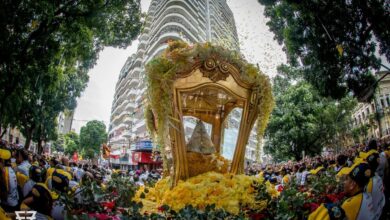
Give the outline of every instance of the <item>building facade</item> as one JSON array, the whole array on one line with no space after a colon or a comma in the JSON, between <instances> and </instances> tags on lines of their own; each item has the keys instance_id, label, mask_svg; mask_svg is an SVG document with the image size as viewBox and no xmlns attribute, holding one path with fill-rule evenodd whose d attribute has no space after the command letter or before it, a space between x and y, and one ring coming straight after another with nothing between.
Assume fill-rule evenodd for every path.
<instances>
[{"instance_id":1,"label":"building facade","mask_svg":"<svg viewBox=\"0 0 390 220\"><path fill-rule=\"evenodd\" d=\"M26 140L25 138L18 128L14 128L9 127L5 128L0 128L1 135L4 131L4 134L1 139L2 140L3 140L10 144L23 145L24 145Z\"/></svg>"},{"instance_id":2,"label":"building facade","mask_svg":"<svg viewBox=\"0 0 390 220\"><path fill-rule=\"evenodd\" d=\"M352 116L352 122L353 128L357 128L363 126L363 125L367 126L368 131L364 138L380 138L385 136L390 135L390 77L389 72L383 71L376 74L378 79L384 76L384 78L379 82L375 92L373 100L369 103L359 103L354 112Z\"/></svg>"},{"instance_id":3,"label":"building facade","mask_svg":"<svg viewBox=\"0 0 390 220\"><path fill-rule=\"evenodd\" d=\"M74 115L74 111L66 110L62 112L58 115L57 121L58 119L58 126L57 130L59 134L66 134L70 132L72 128L72 124Z\"/></svg>"},{"instance_id":4,"label":"building facade","mask_svg":"<svg viewBox=\"0 0 390 220\"><path fill-rule=\"evenodd\" d=\"M189 43L204 42L212 42L232 50L239 50L239 43L233 15L225 0L196 0L192 1L180 0L152 0L147 14L148 14L143 32L140 36L137 52L128 58L121 71L116 85L115 96L112 105L112 110L109 129L109 141L114 151L123 151L123 146L131 147L132 143L149 138L144 118L144 108L146 101L146 89L145 66L150 60L159 55L167 48L167 42L170 40L183 40ZM190 136L195 125L195 118L186 118L185 123L186 138ZM239 114L235 113L238 117L231 117L230 130L226 136L231 133L237 132L239 125ZM225 140L229 146L235 146L234 140ZM226 152L228 159L231 154L231 147L227 147ZM248 149L249 155L254 155L254 148Z\"/></svg>"}]
</instances>

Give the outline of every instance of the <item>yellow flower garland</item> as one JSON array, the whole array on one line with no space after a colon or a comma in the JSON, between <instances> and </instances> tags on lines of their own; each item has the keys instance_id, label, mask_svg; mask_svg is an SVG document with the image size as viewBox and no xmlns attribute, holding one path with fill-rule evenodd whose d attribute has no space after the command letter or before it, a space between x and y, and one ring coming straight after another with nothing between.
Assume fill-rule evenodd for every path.
<instances>
[{"instance_id":1,"label":"yellow flower garland","mask_svg":"<svg viewBox=\"0 0 390 220\"><path fill-rule=\"evenodd\" d=\"M239 214L240 206L249 207L260 211L266 208L268 202L264 201L255 201L255 189L252 187L254 182L262 183L264 179L253 176L224 174L213 172L208 172L188 179L187 181L179 181L178 185L171 190L169 186L169 178L165 178L156 183L155 187L146 189L142 186L135 195L135 201L139 202L141 201L144 205L143 211L156 212L158 207L164 204L170 206L173 210L177 211L183 208L187 205L191 205L200 209L204 209L208 205L215 204L217 208L221 208L233 214ZM145 198L141 198L141 194L145 194Z\"/></svg>"}]
</instances>

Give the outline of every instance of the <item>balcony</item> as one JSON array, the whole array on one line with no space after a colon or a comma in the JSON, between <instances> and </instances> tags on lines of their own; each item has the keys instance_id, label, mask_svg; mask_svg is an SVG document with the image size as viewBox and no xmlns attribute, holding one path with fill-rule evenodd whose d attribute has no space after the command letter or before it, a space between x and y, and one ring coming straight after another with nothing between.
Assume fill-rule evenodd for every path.
<instances>
[{"instance_id":1,"label":"balcony","mask_svg":"<svg viewBox=\"0 0 390 220\"><path fill-rule=\"evenodd\" d=\"M129 101L130 100L125 100L114 109L113 113L118 112L118 113L122 111L124 108L122 107L126 106Z\"/></svg>"},{"instance_id":2,"label":"balcony","mask_svg":"<svg viewBox=\"0 0 390 220\"><path fill-rule=\"evenodd\" d=\"M136 103L132 102L131 102L127 104L125 108L125 110L131 113L132 111L133 113L133 110L137 107Z\"/></svg>"}]
</instances>

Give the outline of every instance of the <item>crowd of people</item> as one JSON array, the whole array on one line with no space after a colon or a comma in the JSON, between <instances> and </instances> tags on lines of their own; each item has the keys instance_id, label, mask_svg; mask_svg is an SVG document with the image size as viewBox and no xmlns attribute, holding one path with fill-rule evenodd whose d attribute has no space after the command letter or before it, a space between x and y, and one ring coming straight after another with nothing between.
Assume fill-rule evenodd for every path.
<instances>
[{"instance_id":1,"label":"crowd of people","mask_svg":"<svg viewBox=\"0 0 390 220\"><path fill-rule=\"evenodd\" d=\"M75 199L81 202L82 199L80 191L84 184L94 182L101 187L110 180L111 175L114 171L120 175L124 175L129 176L131 181L138 185L143 185L148 181L157 181L160 177L160 173L155 170L150 171L146 168L128 172L123 172L90 164L91 163L69 161L68 157L50 157L43 155L39 155L24 149L23 145L9 145L3 141L0 144L0 185L0 219L10 219L15 216L15 211L26 210L36 211L35 219L52 219L59 220L64 219L64 214L65 204L61 203L58 198L60 193L66 193L71 192Z\"/></svg>"},{"instance_id":2,"label":"crowd of people","mask_svg":"<svg viewBox=\"0 0 390 220\"><path fill-rule=\"evenodd\" d=\"M309 219L343 219L339 216L344 216L348 219L390 219L389 206L390 178L389 173L390 141L380 141L372 140L368 143L351 147L338 154L311 158L306 157L300 161L265 165L257 165L247 166L246 174L262 176L267 181L278 189L290 186L305 186L313 178L335 172L335 181L339 182L343 187L346 198L340 207L329 204L324 204L320 206L310 214ZM112 173L116 172L120 175L130 177L130 181L137 185L143 185L150 181L156 181L162 177L160 171L143 168L126 172L105 168L90 164L71 161L66 157L49 157L32 153L26 150L21 145L8 145L4 142L0 142L0 205L0 219L12 219L15 215L15 211L26 210L36 211L36 219L64 219L65 204L61 203L58 198L58 194L71 192L75 200L82 200L80 191L84 184L88 184L92 181L102 188L110 178Z\"/></svg>"},{"instance_id":3,"label":"crowd of people","mask_svg":"<svg viewBox=\"0 0 390 220\"><path fill-rule=\"evenodd\" d=\"M246 168L246 174L262 176L267 181L274 185L276 189L281 189L293 185L297 187L304 187L312 178L317 178L321 175L327 175L334 174L334 181L339 183L346 197L340 208L331 204L323 204L310 215L309 219L343 219L342 216L346 216L347 219L390 219L390 202L389 198L390 190L390 171L389 167L390 155L390 141L386 140L379 141L372 139L368 143L352 146L344 150L338 154L331 154L321 157L319 156L311 158L307 157L299 161L265 165L254 164ZM335 218L336 213L340 218Z\"/></svg>"}]
</instances>

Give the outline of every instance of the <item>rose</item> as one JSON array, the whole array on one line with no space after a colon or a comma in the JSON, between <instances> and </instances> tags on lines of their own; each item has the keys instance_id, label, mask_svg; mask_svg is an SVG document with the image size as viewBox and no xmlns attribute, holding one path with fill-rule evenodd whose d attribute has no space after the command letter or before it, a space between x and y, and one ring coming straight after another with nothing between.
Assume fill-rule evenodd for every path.
<instances>
[{"instance_id":1,"label":"rose","mask_svg":"<svg viewBox=\"0 0 390 220\"><path fill-rule=\"evenodd\" d=\"M259 220L266 219L267 216L265 214L261 213L252 213L254 214L250 214L250 219L255 220Z\"/></svg>"},{"instance_id":2,"label":"rose","mask_svg":"<svg viewBox=\"0 0 390 220\"><path fill-rule=\"evenodd\" d=\"M89 212L88 217L92 219L93 218L94 218L98 220L119 220L121 219L117 216L112 216L107 214L95 213L90 213Z\"/></svg>"},{"instance_id":3,"label":"rose","mask_svg":"<svg viewBox=\"0 0 390 220\"><path fill-rule=\"evenodd\" d=\"M111 210L115 207L115 201L110 201L112 202L102 202L101 205L105 208Z\"/></svg>"}]
</instances>

